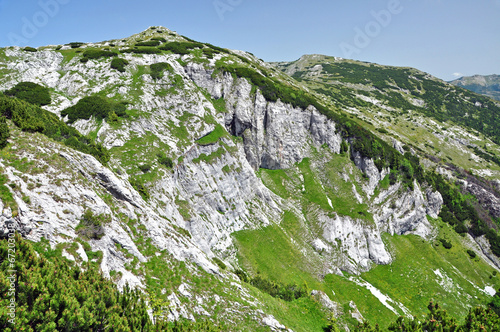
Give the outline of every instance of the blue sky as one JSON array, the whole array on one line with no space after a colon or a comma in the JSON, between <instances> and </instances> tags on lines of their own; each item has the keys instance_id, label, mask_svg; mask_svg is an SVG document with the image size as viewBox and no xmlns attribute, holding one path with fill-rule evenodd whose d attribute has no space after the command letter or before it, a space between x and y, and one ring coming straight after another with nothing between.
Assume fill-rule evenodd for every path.
<instances>
[{"instance_id":1,"label":"blue sky","mask_svg":"<svg viewBox=\"0 0 500 332\"><path fill-rule=\"evenodd\" d=\"M91 42L126 37L152 26L161 25L196 40L224 47L248 51L267 61L292 61L304 54L317 53L391 65L415 67L446 80L462 75L485 74L500 74L500 0L358 0L352 1L330 0L161 0L0 0L0 47L15 45L36 47L51 44L60 44L76 41Z\"/></svg>"}]
</instances>

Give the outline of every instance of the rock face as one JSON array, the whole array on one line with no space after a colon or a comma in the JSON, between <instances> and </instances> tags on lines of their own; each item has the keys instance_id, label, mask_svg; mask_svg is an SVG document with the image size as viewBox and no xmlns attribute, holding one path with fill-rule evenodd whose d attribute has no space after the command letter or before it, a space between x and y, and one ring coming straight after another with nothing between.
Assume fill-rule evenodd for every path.
<instances>
[{"instance_id":1,"label":"rock face","mask_svg":"<svg viewBox=\"0 0 500 332\"><path fill-rule=\"evenodd\" d=\"M333 313L335 317L339 317L341 313L341 308L339 304L332 301L323 291L322 291L315 290L311 291L311 296L313 296L317 302L319 302L321 306L327 310L332 312Z\"/></svg>"},{"instance_id":2,"label":"rock face","mask_svg":"<svg viewBox=\"0 0 500 332\"><path fill-rule=\"evenodd\" d=\"M401 184L396 184L392 186L386 191L381 193L373 202L379 207L373 210L375 220L380 229L389 233L403 235L401 234L413 233L426 238L432 237L433 229L426 217L427 215L436 218L440 211L443 201L440 193L427 189L425 197L418 183L414 182L414 191L404 190L402 194L398 194L401 189ZM387 200L391 196L396 198Z\"/></svg>"},{"instance_id":3,"label":"rock face","mask_svg":"<svg viewBox=\"0 0 500 332\"><path fill-rule=\"evenodd\" d=\"M479 182L469 181L463 180L462 184L465 191L475 196L483 207L484 208L489 211L492 216L496 218L500 218L500 193L492 188L487 188Z\"/></svg>"},{"instance_id":4,"label":"rock face","mask_svg":"<svg viewBox=\"0 0 500 332\"><path fill-rule=\"evenodd\" d=\"M195 146L184 155L184 162L178 166L173 176L174 185L188 202L193 212L190 217L178 222L180 226L190 231L193 237L200 247L208 253L212 250L225 250L232 245L231 233L247 228L252 228L256 223L265 226L270 224L272 219L279 220L282 203L280 199L265 187L255 174L245 158L241 147L237 148L230 139L224 139L220 142L206 146ZM224 148L224 144L227 148L224 153L212 163L199 162L195 160L202 155L211 155ZM259 208L250 210L249 201ZM222 171L225 166L228 170L226 172Z\"/></svg>"},{"instance_id":5,"label":"rock face","mask_svg":"<svg viewBox=\"0 0 500 332\"><path fill-rule=\"evenodd\" d=\"M333 219L323 215L319 219L323 226L323 237L337 248L336 252L347 252L347 256L337 262L337 266L351 273L358 273L361 271L367 271L371 266L373 262L379 264L388 264L392 261L380 237L380 231L376 225L370 226L363 222L355 220L349 217L343 217L337 216Z\"/></svg>"},{"instance_id":6,"label":"rock face","mask_svg":"<svg viewBox=\"0 0 500 332\"><path fill-rule=\"evenodd\" d=\"M203 72L199 65L187 66L186 71L197 85L206 89L212 93L214 98L225 98L228 113L225 117L225 123L230 133L234 135L243 137L244 149L248 161L255 170L259 168L274 169L288 168L305 158L311 156L311 144L317 147L326 144L336 153L340 152L341 136L336 131L335 123L329 120L312 107L304 110L279 102L273 103L267 102L259 91L252 93L252 87L246 79L235 79L229 75L224 75L218 79L212 79L210 70Z\"/></svg>"},{"instance_id":7,"label":"rock face","mask_svg":"<svg viewBox=\"0 0 500 332\"><path fill-rule=\"evenodd\" d=\"M85 209L90 209L94 215L110 216L110 222L104 225L105 233L101 239L89 241L93 251L101 251L103 255L101 269L106 274L113 270L122 273L123 277L118 284L122 286L126 283L135 286L141 285L143 281L125 269L124 265L131 260L115 249L117 244L142 263L146 260L131 237L130 229L118 219L120 214L145 226L150 237L159 248L168 250L176 259L183 260L187 259L210 271L218 271L218 267L212 264L195 244L181 235L159 214L152 209L131 186L128 181L119 178L107 168L103 166L93 157L63 147L58 153L59 168L30 177L20 176L10 166L2 165L10 181L21 188L24 195L30 198L29 206L16 195L19 213L16 217L8 216L12 213L6 208L2 217L0 226L3 230L10 223L15 223L16 229L28 239L38 241L42 238L49 240L51 244L64 243L78 236L76 228ZM47 143L42 149L55 148L55 143ZM33 182L38 183L35 189L28 189ZM27 158L35 158L26 153Z\"/></svg>"},{"instance_id":8,"label":"rock face","mask_svg":"<svg viewBox=\"0 0 500 332\"><path fill-rule=\"evenodd\" d=\"M372 159L366 158L361 157L360 152L354 152L354 162L358 168L362 170L369 179L368 184L364 185L363 189L369 197L373 195L375 188L378 184L389 172L388 168L381 171L380 172L375 165Z\"/></svg>"},{"instance_id":9,"label":"rock face","mask_svg":"<svg viewBox=\"0 0 500 332\"><path fill-rule=\"evenodd\" d=\"M491 250L489 242L485 236L483 234L483 236L475 238L474 240L479 246L483 254L498 268L500 268L500 260L497 256L493 254L492 250Z\"/></svg>"}]
</instances>

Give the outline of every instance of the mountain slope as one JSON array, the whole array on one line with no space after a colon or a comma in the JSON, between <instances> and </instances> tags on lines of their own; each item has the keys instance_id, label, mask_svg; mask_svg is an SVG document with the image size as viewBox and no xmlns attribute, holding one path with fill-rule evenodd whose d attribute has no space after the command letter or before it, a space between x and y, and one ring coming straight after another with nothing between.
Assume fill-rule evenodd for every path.
<instances>
[{"instance_id":1,"label":"mountain slope","mask_svg":"<svg viewBox=\"0 0 500 332\"><path fill-rule=\"evenodd\" d=\"M498 218L498 181L500 161L496 134L498 126L493 120L500 111L499 106L487 98L454 87L415 69L384 66L318 55L304 56L295 62L275 64L281 69L297 78L308 88L316 92L323 101L339 108L363 121L366 128L378 133L401 151L410 151L415 152L425 159L426 169L434 169L450 178L455 173L456 180L463 181L465 191L477 196L483 208L494 218Z\"/></svg>"},{"instance_id":2,"label":"mountain slope","mask_svg":"<svg viewBox=\"0 0 500 332\"><path fill-rule=\"evenodd\" d=\"M500 75L473 75L475 76L463 77L449 82L452 84L459 86L477 93L482 94L497 100L500 100Z\"/></svg>"},{"instance_id":3,"label":"mountain slope","mask_svg":"<svg viewBox=\"0 0 500 332\"><path fill-rule=\"evenodd\" d=\"M110 158L105 164L40 133L22 131L10 120L11 140L1 154L2 172L17 209L3 209L2 226L13 220L26 239L37 242L44 238L54 247L65 248L79 242L78 251L62 250L64 256L76 261L93 260L105 274L121 285L130 283L171 303L165 314L170 320L217 315L242 330L275 330L286 327L296 331L323 330L328 312L333 310L345 326L354 326L359 313L384 327L400 314L422 314L430 297L435 297L456 317L463 315L469 306L486 302L499 283L493 275L495 258L485 237L460 236L438 218L444 201L442 195L423 175L435 165L418 149L422 161L404 151L418 148L431 154L433 149L407 139L413 137L401 130L398 139L407 145L392 144L389 134L373 130L382 118L370 108L378 103L365 101L370 97L352 91L371 91L360 83L344 82L331 100L315 91L317 80L297 80L249 54L198 43L157 26L131 37L94 44L48 46L31 53L15 47L0 50L0 88L5 91L27 80L49 88L53 103L42 106L108 149ZM268 295L257 277L314 291L315 296L286 301ZM448 144L444 136L434 135L445 147L438 157L460 161L459 165L482 165L474 172L499 171L493 162L462 160L471 148ZM484 154L496 155L498 146L487 137L470 129L470 144L490 144ZM422 108L420 136L441 125L438 120L427 118ZM102 232L93 232L86 222L89 211L103 220ZM416 272L383 282L391 268ZM457 142L463 133L456 126L445 132ZM439 239L451 240L453 251L444 250ZM406 260L409 245L419 254ZM382 104L378 112L399 112ZM436 171L447 174L448 166L440 164ZM467 249L477 253L476 259L467 259ZM239 280L246 272L251 282ZM396 103L400 99L386 97L387 102ZM463 290L464 296L455 295L457 288ZM385 294L391 301L383 301L379 294ZM93 117L85 112L96 107ZM120 58L123 67L112 65ZM87 253L81 242L91 245ZM330 89L330 80L320 88Z\"/></svg>"}]
</instances>

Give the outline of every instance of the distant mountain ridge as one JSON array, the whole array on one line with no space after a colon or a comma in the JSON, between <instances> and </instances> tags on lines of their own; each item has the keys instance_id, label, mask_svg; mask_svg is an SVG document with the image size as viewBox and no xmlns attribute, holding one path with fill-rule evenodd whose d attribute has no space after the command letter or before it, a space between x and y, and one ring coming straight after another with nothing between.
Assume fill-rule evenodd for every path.
<instances>
[{"instance_id":1,"label":"distant mountain ridge","mask_svg":"<svg viewBox=\"0 0 500 332\"><path fill-rule=\"evenodd\" d=\"M477 93L485 95L497 100L500 100L500 75L493 74L495 75L483 75L465 76L460 78L456 80L450 81L449 83L462 87Z\"/></svg>"}]
</instances>

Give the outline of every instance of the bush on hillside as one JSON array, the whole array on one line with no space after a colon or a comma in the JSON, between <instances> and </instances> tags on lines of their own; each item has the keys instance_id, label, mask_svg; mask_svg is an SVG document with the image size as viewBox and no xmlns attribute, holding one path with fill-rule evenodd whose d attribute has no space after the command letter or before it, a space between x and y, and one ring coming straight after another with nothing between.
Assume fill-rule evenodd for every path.
<instances>
[{"instance_id":1,"label":"bush on hillside","mask_svg":"<svg viewBox=\"0 0 500 332\"><path fill-rule=\"evenodd\" d=\"M249 278L245 271L241 270L242 269L238 269L234 271L234 272L242 282L246 282L247 283L249 282Z\"/></svg>"},{"instance_id":2,"label":"bush on hillside","mask_svg":"<svg viewBox=\"0 0 500 332\"><path fill-rule=\"evenodd\" d=\"M278 282L271 281L258 275L257 277L250 279L249 283L255 287L265 292L274 297L279 298L286 301L292 301L309 295L309 291L305 285L301 287L295 284L285 284Z\"/></svg>"},{"instance_id":3,"label":"bush on hillside","mask_svg":"<svg viewBox=\"0 0 500 332\"><path fill-rule=\"evenodd\" d=\"M89 59L98 59L104 57L113 57L119 55L115 52L106 50L94 49L88 49L83 52L83 57Z\"/></svg>"},{"instance_id":4,"label":"bush on hillside","mask_svg":"<svg viewBox=\"0 0 500 332\"><path fill-rule=\"evenodd\" d=\"M79 100L77 104L66 109L61 112L61 116L68 116L69 124L79 119L89 119L92 115L98 119L102 119L106 118L111 110L111 105L105 97L97 96L89 96L83 98Z\"/></svg>"},{"instance_id":5,"label":"bush on hillside","mask_svg":"<svg viewBox=\"0 0 500 332\"><path fill-rule=\"evenodd\" d=\"M129 63L126 59L120 58L113 58L111 62L111 68L118 70L120 72L125 72L125 68Z\"/></svg>"},{"instance_id":6,"label":"bush on hillside","mask_svg":"<svg viewBox=\"0 0 500 332\"><path fill-rule=\"evenodd\" d=\"M45 87L35 83L29 82L21 82L11 89L4 92L5 95L12 96L17 98L39 106L47 105L51 103L51 98L50 94L49 89Z\"/></svg>"},{"instance_id":7,"label":"bush on hillside","mask_svg":"<svg viewBox=\"0 0 500 332\"><path fill-rule=\"evenodd\" d=\"M10 137L10 133L8 125L4 116L0 116L0 149L2 149L6 147L7 146L8 138Z\"/></svg>"},{"instance_id":8,"label":"bush on hillside","mask_svg":"<svg viewBox=\"0 0 500 332\"><path fill-rule=\"evenodd\" d=\"M160 41L156 40L148 40L150 41L139 42L135 44L136 47L145 46L158 46L160 45Z\"/></svg>"},{"instance_id":9,"label":"bush on hillside","mask_svg":"<svg viewBox=\"0 0 500 332\"><path fill-rule=\"evenodd\" d=\"M104 97L96 95L85 97L79 100L77 104L66 109L61 112L62 117L68 116L68 122L71 123L79 119L88 119L92 116L99 120L107 118L113 112L120 117L126 116L126 103L123 102L119 103L115 103Z\"/></svg>"},{"instance_id":10,"label":"bush on hillside","mask_svg":"<svg viewBox=\"0 0 500 332\"><path fill-rule=\"evenodd\" d=\"M137 190L141 196L144 200L149 200L150 197L149 192L148 190L140 180L135 178L129 178L129 182L135 190Z\"/></svg>"},{"instance_id":11,"label":"bush on hillside","mask_svg":"<svg viewBox=\"0 0 500 332\"><path fill-rule=\"evenodd\" d=\"M166 42L166 39L163 37L154 37L150 39L152 40L162 42ZM161 34L161 31L160 32Z\"/></svg>"},{"instance_id":12,"label":"bush on hillside","mask_svg":"<svg viewBox=\"0 0 500 332\"><path fill-rule=\"evenodd\" d=\"M152 166L151 164L145 163L147 164L142 164L138 166L140 170L144 173L148 173L151 170Z\"/></svg>"},{"instance_id":13,"label":"bush on hillside","mask_svg":"<svg viewBox=\"0 0 500 332\"><path fill-rule=\"evenodd\" d=\"M84 45L86 44L82 42L72 42L68 44L70 47L74 49L75 48L79 48Z\"/></svg>"},{"instance_id":14,"label":"bush on hillside","mask_svg":"<svg viewBox=\"0 0 500 332\"><path fill-rule=\"evenodd\" d=\"M35 52L39 51L35 48L27 46L28 47L23 48L24 51L31 52Z\"/></svg>"},{"instance_id":15,"label":"bush on hillside","mask_svg":"<svg viewBox=\"0 0 500 332\"><path fill-rule=\"evenodd\" d=\"M442 244L444 248L449 249L453 248L452 247L452 246L451 242L445 239L442 238L438 240L442 243Z\"/></svg>"},{"instance_id":16,"label":"bush on hillside","mask_svg":"<svg viewBox=\"0 0 500 332\"><path fill-rule=\"evenodd\" d=\"M477 256L475 252L475 251L468 249L467 252L471 259L477 258L475 257Z\"/></svg>"},{"instance_id":17,"label":"bush on hillside","mask_svg":"<svg viewBox=\"0 0 500 332\"><path fill-rule=\"evenodd\" d=\"M150 65L151 73L151 77L156 80L161 79L165 70L172 71L173 71L173 69L171 65L167 63L163 62L158 62L160 63L157 63Z\"/></svg>"},{"instance_id":18,"label":"bush on hillside","mask_svg":"<svg viewBox=\"0 0 500 332\"><path fill-rule=\"evenodd\" d=\"M165 153L161 152L157 154L158 160L159 163L169 168L172 168L173 166L173 162L171 158L167 157Z\"/></svg>"},{"instance_id":19,"label":"bush on hillside","mask_svg":"<svg viewBox=\"0 0 500 332\"><path fill-rule=\"evenodd\" d=\"M97 240L101 239L104 235L105 231L103 225L111 221L111 217L109 216L98 215L94 215L91 210L86 210L82 216L80 222L75 229L76 233L83 237L87 239L93 239Z\"/></svg>"},{"instance_id":20,"label":"bush on hillside","mask_svg":"<svg viewBox=\"0 0 500 332\"><path fill-rule=\"evenodd\" d=\"M191 49L198 48L203 48L204 44L196 42L171 42L169 43L163 44L163 45L159 47L159 49L173 52L173 53L182 55L185 54L189 54Z\"/></svg>"},{"instance_id":21,"label":"bush on hillside","mask_svg":"<svg viewBox=\"0 0 500 332\"><path fill-rule=\"evenodd\" d=\"M141 47L139 48L131 48L120 51L123 53L127 53L146 54L159 54L163 52L159 48L151 47Z\"/></svg>"}]
</instances>

